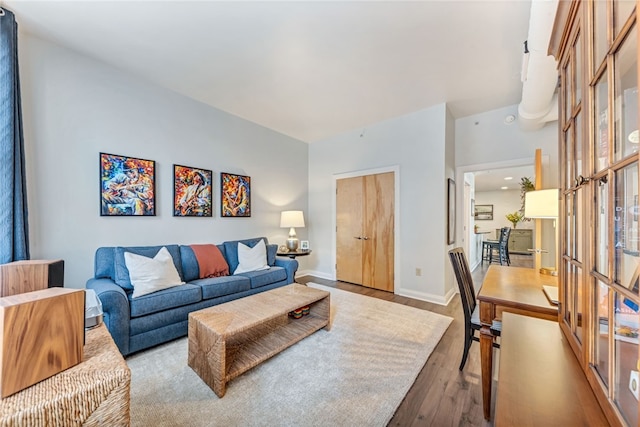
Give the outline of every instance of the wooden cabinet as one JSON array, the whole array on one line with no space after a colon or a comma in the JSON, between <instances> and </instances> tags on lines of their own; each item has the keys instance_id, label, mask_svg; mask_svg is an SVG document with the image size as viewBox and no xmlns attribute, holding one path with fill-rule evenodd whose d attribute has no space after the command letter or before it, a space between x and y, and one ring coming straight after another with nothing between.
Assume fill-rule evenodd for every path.
<instances>
[{"instance_id":1,"label":"wooden cabinet","mask_svg":"<svg viewBox=\"0 0 640 427\"><path fill-rule=\"evenodd\" d=\"M512 227L510 234L508 246L509 250L509 253L513 253L532 254L528 249L533 249L533 229L513 229ZM496 229L496 239L499 239L500 229Z\"/></svg>"},{"instance_id":2,"label":"wooden cabinet","mask_svg":"<svg viewBox=\"0 0 640 427\"><path fill-rule=\"evenodd\" d=\"M637 390L639 355L638 341L640 294L638 276L640 272L638 212L639 177L638 112L638 43L637 2L617 0L609 1L585 0L559 3L549 51L558 60L559 82L559 152L561 199L559 220L560 254L559 273L560 325L611 425L639 426L640 405L631 388Z\"/></svg>"}]
</instances>

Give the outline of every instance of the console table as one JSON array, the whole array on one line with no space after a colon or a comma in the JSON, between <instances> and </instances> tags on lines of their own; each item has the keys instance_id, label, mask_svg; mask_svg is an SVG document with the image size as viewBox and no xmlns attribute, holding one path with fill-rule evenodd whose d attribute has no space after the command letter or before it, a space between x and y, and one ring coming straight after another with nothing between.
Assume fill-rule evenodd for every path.
<instances>
[{"instance_id":1,"label":"console table","mask_svg":"<svg viewBox=\"0 0 640 427\"><path fill-rule=\"evenodd\" d=\"M105 326L103 324L93 329L86 331L83 362L6 398L0 400L0 426L47 426L51 425L116 426L130 426L130 414L129 409L131 372Z\"/></svg>"},{"instance_id":2,"label":"console table","mask_svg":"<svg viewBox=\"0 0 640 427\"><path fill-rule=\"evenodd\" d=\"M528 317L510 313L503 313L502 324L499 377L497 387L495 426L588 426L606 426L608 423L589 384L587 379L557 322Z\"/></svg>"},{"instance_id":3,"label":"console table","mask_svg":"<svg viewBox=\"0 0 640 427\"><path fill-rule=\"evenodd\" d=\"M493 264L489 266L482 285L477 296L482 326L479 337L480 343L481 371L483 398L483 411L485 420L491 420L491 395L493 360L493 343L495 339L491 329L494 319L501 319L502 312L510 312L544 319L557 321L558 315L558 307L549 302L543 291L543 285L558 286L558 277L542 275L536 270L529 268L501 266ZM504 335L501 339L501 347L504 340Z\"/></svg>"}]
</instances>

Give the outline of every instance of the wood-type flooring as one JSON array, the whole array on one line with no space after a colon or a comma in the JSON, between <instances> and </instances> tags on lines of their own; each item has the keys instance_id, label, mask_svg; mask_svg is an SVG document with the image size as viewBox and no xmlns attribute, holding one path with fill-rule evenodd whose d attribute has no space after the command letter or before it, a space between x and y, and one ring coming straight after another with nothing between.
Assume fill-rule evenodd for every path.
<instances>
[{"instance_id":1,"label":"wood-type flooring","mask_svg":"<svg viewBox=\"0 0 640 427\"><path fill-rule=\"evenodd\" d=\"M304 276L297 279L299 283L313 282L341 289L431 311L452 317L454 320L436 347L388 425L405 427L410 426L492 426L493 422L488 422L483 419L479 343L473 342L463 371L458 370L463 351L464 321L458 293L447 306L435 304L400 296L394 294L344 282L327 280L311 276ZM488 267L486 263L473 271L474 286L479 289ZM531 257L512 256L512 265L532 267ZM494 372L494 389L492 407L492 414L495 408L495 384L496 372ZM494 363L494 369L497 370L499 363Z\"/></svg>"}]
</instances>

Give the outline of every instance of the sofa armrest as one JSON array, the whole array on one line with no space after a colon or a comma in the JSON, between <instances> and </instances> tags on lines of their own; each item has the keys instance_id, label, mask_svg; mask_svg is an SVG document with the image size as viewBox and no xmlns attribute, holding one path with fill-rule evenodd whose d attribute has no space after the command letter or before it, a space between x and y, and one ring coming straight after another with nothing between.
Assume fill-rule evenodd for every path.
<instances>
[{"instance_id":1,"label":"sofa armrest","mask_svg":"<svg viewBox=\"0 0 640 427\"><path fill-rule=\"evenodd\" d=\"M107 278L94 278L87 281L86 288L94 290L101 302L104 315L104 322L118 348L123 355L127 355L129 351L130 315L130 308L128 299L125 291L112 280Z\"/></svg>"},{"instance_id":2,"label":"sofa armrest","mask_svg":"<svg viewBox=\"0 0 640 427\"><path fill-rule=\"evenodd\" d=\"M289 284L295 282L295 275L298 268L298 261L289 258L277 257L275 261L276 266L284 268L287 274L287 283Z\"/></svg>"}]
</instances>

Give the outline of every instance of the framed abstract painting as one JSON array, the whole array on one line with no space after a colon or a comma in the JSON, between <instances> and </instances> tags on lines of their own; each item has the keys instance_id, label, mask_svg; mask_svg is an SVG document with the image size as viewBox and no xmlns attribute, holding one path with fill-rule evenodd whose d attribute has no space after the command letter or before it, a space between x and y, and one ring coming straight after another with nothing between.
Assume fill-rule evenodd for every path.
<instances>
[{"instance_id":1,"label":"framed abstract painting","mask_svg":"<svg viewBox=\"0 0 640 427\"><path fill-rule=\"evenodd\" d=\"M155 161L105 153L100 153L100 192L101 216L156 216L155 188Z\"/></svg>"},{"instance_id":2,"label":"framed abstract painting","mask_svg":"<svg viewBox=\"0 0 640 427\"><path fill-rule=\"evenodd\" d=\"M174 192L173 215L183 217L191 216L198 217L212 217L212 171L208 170L174 164Z\"/></svg>"},{"instance_id":3,"label":"framed abstract painting","mask_svg":"<svg viewBox=\"0 0 640 427\"><path fill-rule=\"evenodd\" d=\"M250 188L251 180L249 176L238 175L221 172L221 217L251 217L251 192Z\"/></svg>"}]
</instances>

